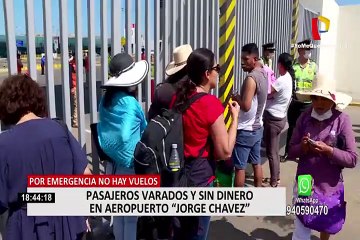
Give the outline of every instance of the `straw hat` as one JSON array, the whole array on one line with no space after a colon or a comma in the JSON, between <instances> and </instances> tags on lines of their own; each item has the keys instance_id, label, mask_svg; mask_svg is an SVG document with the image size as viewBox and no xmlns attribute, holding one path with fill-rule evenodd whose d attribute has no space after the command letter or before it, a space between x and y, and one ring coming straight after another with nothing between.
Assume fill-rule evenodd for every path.
<instances>
[{"instance_id":1,"label":"straw hat","mask_svg":"<svg viewBox=\"0 0 360 240\"><path fill-rule=\"evenodd\" d=\"M109 72L111 76L107 82L102 86L103 88L110 87L126 87L135 86L141 83L145 77L148 73L149 69L149 63L143 60L142 61L134 62L133 58L129 54L125 53L119 53L112 58L109 65Z\"/></svg>"},{"instance_id":2,"label":"straw hat","mask_svg":"<svg viewBox=\"0 0 360 240\"><path fill-rule=\"evenodd\" d=\"M337 92L334 88L335 87L331 87L329 83L329 79L322 75L318 75L316 80L313 85L313 89L312 90L300 91L296 92L297 98L301 101L309 101L311 100L311 96L318 96L326 98L334 102L339 109L344 109L351 103L352 99L352 97L346 94L341 92Z\"/></svg>"},{"instance_id":3,"label":"straw hat","mask_svg":"<svg viewBox=\"0 0 360 240\"><path fill-rule=\"evenodd\" d=\"M187 60L189 56L192 52L193 51L191 45L187 44L188 45L182 45L178 47L173 50L173 61L167 65L165 71L168 76L170 76L176 73L185 67L187 63Z\"/></svg>"}]
</instances>

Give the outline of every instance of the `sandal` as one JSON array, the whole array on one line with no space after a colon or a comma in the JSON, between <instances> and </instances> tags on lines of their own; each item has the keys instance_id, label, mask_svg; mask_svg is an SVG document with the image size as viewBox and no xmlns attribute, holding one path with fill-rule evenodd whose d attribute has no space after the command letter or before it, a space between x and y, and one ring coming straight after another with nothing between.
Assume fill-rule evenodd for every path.
<instances>
[{"instance_id":1,"label":"sandal","mask_svg":"<svg viewBox=\"0 0 360 240\"><path fill-rule=\"evenodd\" d=\"M270 182L270 178L263 178L262 181L262 183L269 183Z\"/></svg>"},{"instance_id":2,"label":"sandal","mask_svg":"<svg viewBox=\"0 0 360 240\"><path fill-rule=\"evenodd\" d=\"M280 162L284 163L285 162L287 161L288 155L289 154L285 154L282 156L280 156Z\"/></svg>"}]
</instances>

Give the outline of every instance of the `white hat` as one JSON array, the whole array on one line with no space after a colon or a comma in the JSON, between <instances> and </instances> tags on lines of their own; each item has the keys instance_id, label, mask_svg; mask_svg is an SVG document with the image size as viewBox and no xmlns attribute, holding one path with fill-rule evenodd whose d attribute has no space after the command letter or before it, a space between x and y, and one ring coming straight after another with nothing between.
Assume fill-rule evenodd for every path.
<instances>
[{"instance_id":1,"label":"white hat","mask_svg":"<svg viewBox=\"0 0 360 240\"><path fill-rule=\"evenodd\" d=\"M336 90L332 87L331 87L329 83L329 79L325 77L322 75L318 75L312 90L300 91L296 92L297 98L301 101L309 101L311 100L311 96L318 96L326 98L334 102L339 109L345 109L351 102L352 101L352 97L344 93L335 91Z\"/></svg>"},{"instance_id":2,"label":"white hat","mask_svg":"<svg viewBox=\"0 0 360 240\"><path fill-rule=\"evenodd\" d=\"M176 73L185 67L187 63L187 60L189 56L192 52L193 51L191 45L187 44L186 45L182 45L178 47L173 50L173 61L167 65L165 71L168 76L172 75Z\"/></svg>"},{"instance_id":3,"label":"white hat","mask_svg":"<svg viewBox=\"0 0 360 240\"><path fill-rule=\"evenodd\" d=\"M113 77L110 77L108 81L102 86L103 88L110 87L126 87L135 86L141 83L148 73L149 69L149 65L148 62L143 60L138 62L134 62L133 58L129 54L125 53L119 53L112 58L109 65L109 74Z\"/></svg>"}]
</instances>

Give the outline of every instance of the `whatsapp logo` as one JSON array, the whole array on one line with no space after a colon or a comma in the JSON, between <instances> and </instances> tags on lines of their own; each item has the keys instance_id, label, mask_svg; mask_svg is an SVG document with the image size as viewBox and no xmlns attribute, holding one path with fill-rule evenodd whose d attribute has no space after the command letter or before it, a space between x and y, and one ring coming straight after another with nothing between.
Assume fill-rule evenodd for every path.
<instances>
[{"instance_id":1,"label":"whatsapp logo","mask_svg":"<svg viewBox=\"0 0 360 240\"><path fill-rule=\"evenodd\" d=\"M307 196L305 197L311 196L312 190L312 185L313 179L311 175L299 175L298 178L298 195L301 196Z\"/></svg>"}]
</instances>

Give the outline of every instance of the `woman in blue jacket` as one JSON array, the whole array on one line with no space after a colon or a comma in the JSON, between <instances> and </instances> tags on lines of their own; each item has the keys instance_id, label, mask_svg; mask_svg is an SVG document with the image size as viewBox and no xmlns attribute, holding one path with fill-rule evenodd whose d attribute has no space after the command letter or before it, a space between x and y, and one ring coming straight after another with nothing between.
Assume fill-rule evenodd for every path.
<instances>
[{"instance_id":1,"label":"woman in blue jacket","mask_svg":"<svg viewBox=\"0 0 360 240\"><path fill-rule=\"evenodd\" d=\"M106 90L105 94L101 100L99 108L99 114L100 120L98 124L98 130L99 142L102 149L113 161L107 165L106 170L107 174L134 174L133 157L135 148L147 124L146 119L141 106L135 97L136 93L137 85L140 84L148 73L149 67L147 61L134 62L131 56L125 53L114 55L110 62L109 67L110 78L103 86ZM137 217L114 217L113 222L113 229L116 240L136 240L136 235Z\"/></svg>"}]
</instances>

